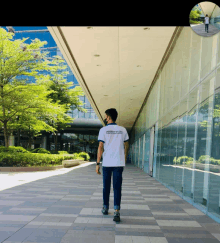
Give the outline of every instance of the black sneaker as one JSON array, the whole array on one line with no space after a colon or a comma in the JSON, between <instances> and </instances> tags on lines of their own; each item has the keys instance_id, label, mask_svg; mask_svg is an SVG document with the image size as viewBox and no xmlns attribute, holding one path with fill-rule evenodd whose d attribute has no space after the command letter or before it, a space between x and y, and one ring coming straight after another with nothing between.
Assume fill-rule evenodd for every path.
<instances>
[{"instance_id":1,"label":"black sneaker","mask_svg":"<svg viewBox=\"0 0 220 243\"><path fill-rule=\"evenodd\" d=\"M113 222L114 221L119 222L120 220L120 212L119 211L115 211L114 214Z\"/></svg>"},{"instance_id":2,"label":"black sneaker","mask_svg":"<svg viewBox=\"0 0 220 243\"><path fill-rule=\"evenodd\" d=\"M104 206L101 212L104 214L102 215L108 215L108 208L107 210Z\"/></svg>"}]
</instances>

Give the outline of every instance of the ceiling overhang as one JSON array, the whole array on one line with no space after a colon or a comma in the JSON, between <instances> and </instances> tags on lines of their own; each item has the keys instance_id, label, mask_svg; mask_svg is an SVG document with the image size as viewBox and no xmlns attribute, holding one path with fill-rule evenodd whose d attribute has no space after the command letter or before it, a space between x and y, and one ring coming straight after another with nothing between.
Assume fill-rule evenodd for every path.
<instances>
[{"instance_id":1,"label":"ceiling overhang","mask_svg":"<svg viewBox=\"0 0 220 243\"><path fill-rule=\"evenodd\" d=\"M207 13L210 18L212 14L214 9L216 6L217 5L211 2L203 2L199 3L199 5L205 17Z\"/></svg>"},{"instance_id":2,"label":"ceiling overhang","mask_svg":"<svg viewBox=\"0 0 220 243\"><path fill-rule=\"evenodd\" d=\"M130 132L140 110L163 57L172 38L176 27L94 27L90 28L86 27L48 27L48 28L64 57L98 117L104 126L103 118L105 120L105 110L112 108L116 108L118 112L118 117L116 123L126 128Z\"/></svg>"}]
</instances>

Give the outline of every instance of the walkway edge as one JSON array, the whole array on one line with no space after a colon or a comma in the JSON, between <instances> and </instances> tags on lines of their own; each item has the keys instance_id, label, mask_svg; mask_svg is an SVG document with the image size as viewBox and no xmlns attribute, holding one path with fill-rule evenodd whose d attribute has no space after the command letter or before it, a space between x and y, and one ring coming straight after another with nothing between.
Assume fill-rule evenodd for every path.
<instances>
[{"instance_id":1,"label":"walkway edge","mask_svg":"<svg viewBox=\"0 0 220 243\"><path fill-rule=\"evenodd\" d=\"M40 171L57 170L57 169L68 168L63 165L59 165L55 166L50 166L52 167L47 166L43 166L29 167L0 167L0 172L25 172ZM72 165L71 167L77 166L82 164L84 163L88 163L88 161L80 161L78 165ZM67 167L70 168L70 166Z\"/></svg>"}]
</instances>

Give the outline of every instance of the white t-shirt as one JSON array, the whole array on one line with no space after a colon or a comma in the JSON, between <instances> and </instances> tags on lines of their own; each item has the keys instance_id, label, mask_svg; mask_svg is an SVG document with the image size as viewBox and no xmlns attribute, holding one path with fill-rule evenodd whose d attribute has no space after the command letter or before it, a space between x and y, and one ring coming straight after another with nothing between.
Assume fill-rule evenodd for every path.
<instances>
[{"instance_id":1,"label":"white t-shirt","mask_svg":"<svg viewBox=\"0 0 220 243\"><path fill-rule=\"evenodd\" d=\"M129 137L127 131L124 127L120 126L119 126L115 123L110 123L100 129L98 139L98 141L102 141L104 144L104 148L102 166L107 167L112 167L125 166L125 165L124 142L129 140Z\"/></svg>"},{"instance_id":2,"label":"white t-shirt","mask_svg":"<svg viewBox=\"0 0 220 243\"><path fill-rule=\"evenodd\" d=\"M205 17L205 24L209 24L209 17Z\"/></svg>"}]
</instances>

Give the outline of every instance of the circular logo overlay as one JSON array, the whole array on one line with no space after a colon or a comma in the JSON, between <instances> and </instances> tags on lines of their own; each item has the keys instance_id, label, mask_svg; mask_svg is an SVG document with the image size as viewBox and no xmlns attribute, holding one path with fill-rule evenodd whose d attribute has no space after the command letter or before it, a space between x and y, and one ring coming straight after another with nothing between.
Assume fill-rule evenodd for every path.
<instances>
[{"instance_id":1,"label":"circular logo overlay","mask_svg":"<svg viewBox=\"0 0 220 243\"><path fill-rule=\"evenodd\" d=\"M204 37L209 37L219 33L220 29L220 9L218 5L212 2L201 2L197 4L196 4L192 9L189 16L189 22L192 29L196 34L201 36Z\"/></svg>"}]
</instances>

